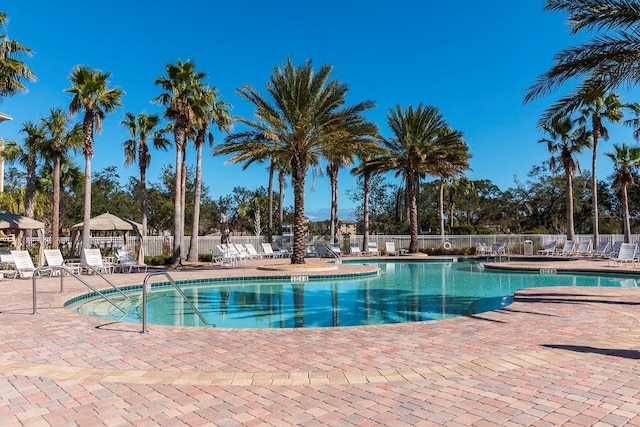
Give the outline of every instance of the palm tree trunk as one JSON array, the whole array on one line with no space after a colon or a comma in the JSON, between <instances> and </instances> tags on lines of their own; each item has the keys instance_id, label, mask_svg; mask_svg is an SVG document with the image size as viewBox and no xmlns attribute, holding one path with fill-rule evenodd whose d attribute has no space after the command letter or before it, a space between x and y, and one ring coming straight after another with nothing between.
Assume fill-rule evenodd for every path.
<instances>
[{"instance_id":1,"label":"palm tree trunk","mask_svg":"<svg viewBox=\"0 0 640 427\"><path fill-rule=\"evenodd\" d=\"M282 237L284 231L283 227L284 223L284 200L285 180L286 176L284 170L279 170L279 225L278 234Z\"/></svg>"},{"instance_id":2,"label":"palm tree trunk","mask_svg":"<svg viewBox=\"0 0 640 427\"><path fill-rule=\"evenodd\" d=\"M624 215L623 221L624 243L631 243L631 238L630 219L628 199L627 185L623 183L622 190L623 216Z\"/></svg>"},{"instance_id":3,"label":"palm tree trunk","mask_svg":"<svg viewBox=\"0 0 640 427\"><path fill-rule=\"evenodd\" d=\"M599 241L599 220L598 197L598 185L596 173L597 151L597 147L599 139L599 135L593 132L592 164L592 198L593 220L593 248L597 248Z\"/></svg>"},{"instance_id":4,"label":"palm tree trunk","mask_svg":"<svg viewBox=\"0 0 640 427\"><path fill-rule=\"evenodd\" d=\"M368 253L368 248L369 226L370 228L369 219L369 204L370 182L370 174L366 172L363 176L363 246L361 249L364 253Z\"/></svg>"},{"instance_id":5,"label":"palm tree trunk","mask_svg":"<svg viewBox=\"0 0 640 427\"><path fill-rule=\"evenodd\" d=\"M141 205L140 210L141 212L142 236L147 236L147 200L146 177L146 167L141 164L140 169L140 191Z\"/></svg>"},{"instance_id":6,"label":"palm tree trunk","mask_svg":"<svg viewBox=\"0 0 640 427\"><path fill-rule=\"evenodd\" d=\"M176 122L176 127L174 131L174 138L176 146L175 169L174 207L174 231L174 236L173 249L171 263L171 267L177 267L181 261L182 239L181 233L183 220L182 216L183 210L181 205L182 195L181 186L182 180L182 161L183 145L185 142L185 132Z\"/></svg>"},{"instance_id":7,"label":"palm tree trunk","mask_svg":"<svg viewBox=\"0 0 640 427\"><path fill-rule=\"evenodd\" d=\"M90 228L91 208L91 185L92 181L91 172L91 158L93 155L93 114L86 112L83 121L84 145L85 167L85 183L84 206L82 242L82 248L90 248L90 240L91 232Z\"/></svg>"},{"instance_id":8,"label":"palm tree trunk","mask_svg":"<svg viewBox=\"0 0 640 427\"><path fill-rule=\"evenodd\" d=\"M291 260L292 264L305 264L305 226L304 203L304 198L306 171L305 165L300 163L294 158L292 165L292 178L294 193L294 218L293 241L293 250Z\"/></svg>"},{"instance_id":9,"label":"palm tree trunk","mask_svg":"<svg viewBox=\"0 0 640 427\"><path fill-rule=\"evenodd\" d=\"M333 244L338 242L338 226L337 222L338 208L338 169L336 165L330 164L328 168L329 175L331 188L331 198L330 241Z\"/></svg>"},{"instance_id":10,"label":"palm tree trunk","mask_svg":"<svg viewBox=\"0 0 640 427\"><path fill-rule=\"evenodd\" d=\"M194 187L194 203L192 227L189 249L187 260L191 262L197 262L199 253L198 248L199 224L200 208L201 186L201 170L202 148L202 144L198 144L196 148L196 173Z\"/></svg>"},{"instance_id":11,"label":"palm tree trunk","mask_svg":"<svg viewBox=\"0 0 640 427\"><path fill-rule=\"evenodd\" d=\"M267 240L270 244L273 239L273 186L273 182L275 167L275 161L272 157L269 169L268 195L268 222Z\"/></svg>"},{"instance_id":12,"label":"palm tree trunk","mask_svg":"<svg viewBox=\"0 0 640 427\"><path fill-rule=\"evenodd\" d=\"M438 207L439 211L440 232L442 243L443 245L445 241L445 231L444 208L444 190L445 184L443 179L440 178Z\"/></svg>"},{"instance_id":13,"label":"palm tree trunk","mask_svg":"<svg viewBox=\"0 0 640 427\"><path fill-rule=\"evenodd\" d=\"M36 168L37 168L35 152L29 152L26 167L26 178L25 201L25 215L29 218L34 218L35 214L35 204L36 182Z\"/></svg>"},{"instance_id":14,"label":"palm tree trunk","mask_svg":"<svg viewBox=\"0 0 640 427\"><path fill-rule=\"evenodd\" d=\"M59 249L60 212L60 200L61 198L60 181L61 156L57 152L54 157L53 180L53 189L52 212L52 249Z\"/></svg>"},{"instance_id":15,"label":"palm tree trunk","mask_svg":"<svg viewBox=\"0 0 640 427\"><path fill-rule=\"evenodd\" d=\"M573 187L571 174L567 172L566 177L566 205L567 227L567 240L575 240L574 214L573 209Z\"/></svg>"},{"instance_id":16,"label":"palm tree trunk","mask_svg":"<svg viewBox=\"0 0 640 427\"><path fill-rule=\"evenodd\" d=\"M410 222L410 238L409 253L418 253L418 215L417 200L415 180L414 176L409 175L407 178L407 188L409 191L409 203L408 210Z\"/></svg>"},{"instance_id":17,"label":"palm tree trunk","mask_svg":"<svg viewBox=\"0 0 640 427\"><path fill-rule=\"evenodd\" d=\"M181 205L182 211L181 216L182 220L181 225L181 235L184 241L185 232L186 212L186 191L187 169L186 151L187 147L186 140L183 146L182 163L181 186ZM182 241L181 246L181 259L185 259L185 249Z\"/></svg>"}]
</instances>

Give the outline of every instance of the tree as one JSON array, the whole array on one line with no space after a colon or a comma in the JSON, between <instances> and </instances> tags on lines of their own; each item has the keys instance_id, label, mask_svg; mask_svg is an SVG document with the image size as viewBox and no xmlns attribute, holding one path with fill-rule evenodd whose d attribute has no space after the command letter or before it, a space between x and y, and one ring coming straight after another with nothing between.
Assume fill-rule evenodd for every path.
<instances>
[{"instance_id":1,"label":"tree","mask_svg":"<svg viewBox=\"0 0 640 427\"><path fill-rule=\"evenodd\" d=\"M11 163L16 162L20 164L25 168L26 172L25 207L25 217L34 218L35 214L36 182L37 178L36 173L38 156L41 156L44 145L45 137L45 132L44 128L41 124L34 122L24 122L20 132L25 134L24 146L21 146L13 141L8 141L4 150L3 154L6 160Z\"/></svg>"},{"instance_id":2,"label":"tree","mask_svg":"<svg viewBox=\"0 0 640 427\"><path fill-rule=\"evenodd\" d=\"M365 168L381 173L395 171L397 176L402 175L405 182L408 199L408 203L410 243L409 253L418 253L418 187L420 177L425 174L436 176L444 175L452 160L450 149L455 146L466 147L464 143L460 146L461 136L460 132L451 131L437 107L420 105L416 108L409 106L404 110L398 105L395 109L391 109L387 116L387 121L394 137L382 140L382 146L386 152L366 162ZM442 169L438 169L438 163L442 163Z\"/></svg>"},{"instance_id":3,"label":"tree","mask_svg":"<svg viewBox=\"0 0 640 427\"><path fill-rule=\"evenodd\" d=\"M637 54L640 37L638 26L640 22L640 4L635 0L546 0L545 10L569 13L567 21L574 35L582 31L602 32L589 41L560 51L554 58L554 63L550 70L538 77L534 83L528 90L525 97L525 103L546 95L566 82L583 76L584 80L580 84L582 88L591 88L597 86L606 93L624 84L635 85L640 81L640 65L637 60Z\"/></svg>"},{"instance_id":4,"label":"tree","mask_svg":"<svg viewBox=\"0 0 640 427\"><path fill-rule=\"evenodd\" d=\"M137 157L140 173L140 212L143 236L147 234L147 196L146 173L150 165L151 155L149 149L148 142L151 137L155 148L166 150L170 142L165 138L163 130L153 130L160 124L160 119L158 115L154 114L149 115L144 112L139 113L137 116L129 112L125 112L125 118L121 123L129 132L130 139L124 142L125 165L129 166L133 164Z\"/></svg>"},{"instance_id":5,"label":"tree","mask_svg":"<svg viewBox=\"0 0 640 427\"><path fill-rule=\"evenodd\" d=\"M85 159L85 186L83 223L88 224L91 217L91 159L94 153L93 147L94 143L94 131L100 133L102 129L102 122L106 117L107 113L111 113L116 107L121 106L120 100L124 93L120 88L108 88L108 80L110 73L92 69L86 66L75 66L69 78L73 86L64 91L74 95L68 108L71 115L84 111L82 128L83 134L83 152ZM90 227L84 226L82 236L82 248L90 248Z\"/></svg>"},{"instance_id":6,"label":"tree","mask_svg":"<svg viewBox=\"0 0 640 427\"><path fill-rule=\"evenodd\" d=\"M345 96L349 87L337 80L328 80L333 67L329 65L323 65L316 73L309 59L304 65L295 67L289 58L282 68L275 67L274 72L266 86L272 102L265 98L254 88L246 85L238 90L239 95L251 103L256 109L255 113L256 119L238 118L240 122L248 126L249 130L230 135L224 144L218 147L216 154L233 155L229 160L235 163L241 163L251 159L266 159L273 155L287 161L291 171L294 194L294 210L293 251L291 259L292 264L303 264L305 243L304 238L305 220L304 211L304 197L306 176L310 166L317 165L325 145L344 136L346 132L344 124L348 122L348 118L356 116L373 106L373 102L365 102L345 107Z\"/></svg>"},{"instance_id":7,"label":"tree","mask_svg":"<svg viewBox=\"0 0 640 427\"><path fill-rule=\"evenodd\" d=\"M9 39L7 34L0 34L0 100L8 96L12 96L18 93L27 91L23 83L35 80L35 76L26 64L20 59L25 56L31 56L31 50L15 40ZM7 13L0 11L0 30L4 30L8 21Z\"/></svg>"},{"instance_id":8,"label":"tree","mask_svg":"<svg viewBox=\"0 0 640 427\"><path fill-rule=\"evenodd\" d=\"M615 182L620 188L621 198L623 210L623 225L624 239L625 243L631 243L631 230L629 216L629 207L628 188L634 185L635 181L633 175L634 170L640 165L640 147L630 147L625 144L619 146L614 144L614 152L605 153L614 163L614 174Z\"/></svg>"},{"instance_id":9,"label":"tree","mask_svg":"<svg viewBox=\"0 0 640 427\"><path fill-rule=\"evenodd\" d=\"M549 134L549 138L542 138L539 142L547 144L548 151L551 153L550 166L552 170L557 170L560 166L564 170L566 187L566 216L567 240L575 240L574 212L573 193L573 178L580 167L575 155L581 152L585 147L589 147L590 143L590 133L585 130L584 126L580 125L575 129L573 129L574 122L568 117L554 119L551 124L542 127Z\"/></svg>"},{"instance_id":10,"label":"tree","mask_svg":"<svg viewBox=\"0 0 640 427\"><path fill-rule=\"evenodd\" d=\"M77 124L72 127L69 118L65 112L60 108L52 108L48 117L42 118L42 123L46 132L46 140L47 156L51 159L53 164L52 173L52 184L53 188L52 201L52 248L57 249L59 245L60 219L61 189L61 170L63 161L65 161L68 151L74 151L80 148L82 144L82 128Z\"/></svg>"},{"instance_id":11,"label":"tree","mask_svg":"<svg viewBox=\"0 0 640 427\"><path fill-rule=\"evenodd\" d=\"M165 69L168 76L156 78L155 84L161 87L164 92L153 101L166 107L164 116L168 119L173 121L172 126L176 149L175 164L174 212L173 225L174 236L171 266L175 267L181 263L183 245L185 214L185 203L183 203L183 154L186 149L187 133L193 124L194 116L194 100L204 86L202 80L206 77L206 73L196 72L194 63L190 61L184 62L180 60L175 64L166 64Z\"/></svg>"},{"instance_id":12,"label":"tree","mask_svg":"<svg viewBox=\"0 0 640 427\"><path fill-rule=\"evenodd\" d=\"M198 261L198 241L200 221L200 207L202 172L201 173L202 151L202 147L206 139L212 146L215 140L211 131L210 133L210 124L215 124L220 131L228 132L232 124L231 116L229 110L231 105L226 101L220 100L216 87L212 88L205 88L196 94L195 107L195 124L196 136L194 140L194 144L196 148L196 161L195 192L193 216L192 231L187 260L193 262Z\"/></svg>"}]
</instances>

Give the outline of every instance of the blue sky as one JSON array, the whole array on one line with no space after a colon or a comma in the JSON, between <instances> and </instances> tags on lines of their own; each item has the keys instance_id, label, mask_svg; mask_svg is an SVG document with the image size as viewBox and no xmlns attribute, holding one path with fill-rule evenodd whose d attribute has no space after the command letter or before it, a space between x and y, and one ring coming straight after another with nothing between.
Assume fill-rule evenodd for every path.
<instances>
[{"instance_id":1,"label":"blue sky","mask_svg":"<svg viewBox=\"0 0 640 427\"><path fill-rule=\"evenodd\" d=\"M180 2L161 0L106 0L97 7L84 1L64 0L7 1L2 8L9 16L8 35L33 49L34 56L27 61L39 80L30 84L28 93L5 99L0 109L15 119L0 125L0 137L23 141L18 132L24 121L40 119L53 107L67 108L72 96L63 91L70 86L68 76L75 65L81 64L112 73L110 84L124 90L123 106L105 119L103 133L96 135L93 172L115 165L123 180L137 173L137 167L125 168L122 154L127 132L120 124L125 112L162 113L162 108L149 102L161 92L152 82L165 73L164 64L180 59L194 61L198 70L208 73L208 83L217 87L223 99L233 103L233 115L252 116L253 109L236 95L235 89L246 83L262 91L275 66L282 65L289 55L297 65L310 58L317 67L326 63L334 65L332 77L349 84L348 102L375 100L378 106L366 115L380 126L383 136L389 136L385 114L397 104L404 107L421 103L438 107L452 127L463 132L472 152L470 179L488 179L504 190L514 185L514 175L524 181L530 168L549 158L544 145L537 142L543 136L535 126L541 112L569 89L565 88L539 101L522 106L523 95L535 78L550 67L554 53L580 40L569 35L564 16L543 11L544 1L493 0L401 1L245 1L187 0ZM267 184L266 166L256 165L244 172L239 165L224 165L225 158L206 155L203 160L204 178L213 198L230 193L235 185L251 188ZM314 219L328 218L329 180L318 176L307 184L306 213ZM356 184L346 169L339 178L341 217L355 205L343 192ZM174 149L165 152L153 152L149 180L156 181L162 165L174 163ZM599 152L609 151L612 143L633 143L631 129L612 124L610 143L603 144ZM601 155L598 174L603 179L611 173L611 162ZM624 102L639 101L638 97L622 91ZM589 153L581 161L584 169L590 169ZM287 206L293 203L289 188L286 199ZM216 133L217 143L225 137ZM80 154L77 162L84 168ZM188 160L195 158L191 149Z\"/></svg>"}]
</instances>

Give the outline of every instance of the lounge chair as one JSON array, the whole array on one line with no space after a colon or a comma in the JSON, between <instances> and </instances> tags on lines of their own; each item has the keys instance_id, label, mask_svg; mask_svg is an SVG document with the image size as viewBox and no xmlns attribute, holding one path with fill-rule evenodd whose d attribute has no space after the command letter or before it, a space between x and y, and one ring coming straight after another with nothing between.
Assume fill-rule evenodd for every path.
<instances>
[{"instance_id":1,"label":"lounge chair","mask_svg":"<svg viewBox=\"0 0 640 427\"><path fill-rule=\"evenodd\" d=\"M628 266L638 262L637 253L637 244L627 243L622 243L617 257L609 260L609 266L618 266L623 265Z\"/></svg>"},{"instance_id":2,"label":"lounge chair","mask_svg":"<svg viewBox=\"0 0 640 427\"><path fill-rule=\"evenodd\" d=\"M285 258L290 258L290 254L289 250L285 247L281 245L278 245L278 251L277 251L280 255L280 257Z\"/></svg>"},{"instance_id":3,"label":"lounge chair","mask_svg":"<svg viewBox=\"0 0 640 427\"><path fill-rule=\"evenodd\" d=\"M612 245L609 251L606 252L603 256L610 258L614 258L617 257L621 247L622 243L623 242L617 241L612 244Z\"/></svg>"},{"instance_id":4,"label":"lounge chair","mask_svg":"<svg viewBox=\"0 0 640 427\"><path fill-rule=\"evenodd\" d=\"M148 265L144 264L137 263L133 254L130 249L123 248L119 248L115 253L115 257L114 272L123 272L131 273L132 271L143 272L141 271L147 272Z\"/></svg>"},{"instance_id":5,"label":"lounge chair","mask_svg":"<svg viewBox=\"0 0 640 427\"><path fill-rule=\"evenodd\" d=\"M342 252L340 247L339 244L330 244L329 246L329 250L338 257L341 256L341 252Z\"/></svg>"},{"instance_id":6,"label":"lounge chair","mask_svg":"<svg viewBox=\"0 0 640 427\"><path fill-rule=\"evenodd\" d=\"M1 278L14 279L16 278L18 273L15 266L15 263L11 254L9 253L0 253L0 274Z\"/></svg>"},{"instance_id":7,"label":"lounge chair","mask_svg":"<svg viewBox=\"0 0 640 427\"><path fill-rule=\"evenodd\" d=\"M400 253L395 247L395 242L387 242L385 243L386 251L386 255L394 255L392 256L400 255Z\"/></svg>"},{"instance_id":8,"label":"lounge chair","mask_svg":"<svg viewBox=\"0 0 640 427\"><path fill-rule=\"evenodd\" d=\"M276 253L270 243L266 242L263 242L262 245L263 250L266 257L277 258L283 257L281 256L283 255L279 252Z\"/></svg>"},{"instance_id":9,"label":"lounge chair","mask_svg":"<svg viewBox=\"0 0 640 427\"><path fill-rule=\"evenodd\" d=\"M478 254L482 256L487 255L491 253L491 249L483 242L479 242L481 243L476 243L476 254Z\"/></svg>"},{"instance_id":10,"label":"lounge chair","mask_svg":"<svg viewBox=\"0 0 640 427\"><path fill-rule=\"evenodd\" d=\"M542 255L546 255L548 256L553 255L556 251L557 245L557 241L552 241L554 242L549 242L545 245L543 249L538 249L538 254Z\"/></svg>"},{"instance_id":11,"label":"lounge chair","mask_svg":"<svg viewBox=\"0 0 640 427\"><path fill-rule=\"evenodd\" d=\"M236 266L239 259L238 258L235 253L233 253L227 249L226 244L224 247L221 245L216 245L216 246L212 253L212 262L217 262L219 261L222 267L231 267Z\"/></svg>"},{"instance_id":12,"label":"lounge chair","mask_svg":"<svg viewBox=\"0 0 640 427\"><path fill-rule=\"evenodd\" d=\"M251 259L261 259L263 255L258 252L255 248L253 244L249 243L248 242L245 246L247 253Z\"/></svg>"},{"instance_id":13,"label":"lounge chair","mask_svg":"<svg viewBox=\"0 0 640 427\"><path fill-rule=\"evenodd\" d=\"M65 267L71 271L71 273L77 275L81 273L81 267L78 265L66 265L60 249L45 249L44 254L46 261L47 265L51 267ZM51 275L59 275L61 271L65 271L57 268L51 268Z\"/></svg>"},{"instance_id":14,"label":"lounge chair","mask_svg":"<svg viewBox=\"0 0 640 427\"><path fill-rule=\"evenodd\" d=\"M576 242L572 240L567 240L561 250L555 252L554 255L563 256L568 256L573 254L576 244Z\"/></svg>"},{"instance_id":15,"label":"lounge chair","mask_svg":"<svg viewBox=\"0 0 640 427\"><path fill-rule=\"evenodd\" d=\"M600 257L605 256L609 249L609 243L610 242L606 241L604 242L600 242L596 248L591 250L590 255L595 257L599 256Z\"/></svg>"},{"instance_id":16,"label":"lounge chair","mask_svg":"<svg viewBox=\"0 0 640 427\"><path fill-rule=\"evenodd\" d=\"M367 251L369 255L381 256L381 253L378 247L377 243L373 242L369 242L368 245Z\"/></svg>"},{"instance_id":17,"label":"lounge chair","mask_svg":"<svg viewBox=\"0 0 640 427\"><path fill-rule=\"evenodd\" d=\"M28 251L24 250L12 250L11 255L14 261L17 272L17 275L21 278L32 278L36 268L33 263L31 256ZM46 272L50 273L51 270L39 270L41 275Z\"/></svg>"},{"instance_id":18,"label":"lounge chair","mask_svg":"<svg viewBox=\"0 0 640 427\"><path fill-rule=\"evenodd\" d=\"M97 272L100 273L113 273L113 264L103 260L100 250L91 248L84 248L83 251L83 255L84 261L88 268L86 269L87 273Z\"/></svg>"},{"instance_id":19,"label":"lounge chair","mask_svg":"<svg viewBox=\"0 0 640 427\"><path fill-rule=\"evenodd\" d=\"M581 256L585 256L590 254L591 253L592 245L592 241L590 238L588 241L584 240L579 242L577 246L577 247L573 253L573 255Z\"/></svg>"},{"instance_id":20,"label":"lounge chair","mask_svg":"<svg viewBox=\"0 0 640 427\"><path fill-rule=\"evenodd\" d=\"M361 251L359 246L357 244L355 245L350 245L350 255L353 256L363 256L363 252Z\"/></svg>"}]
</instances>

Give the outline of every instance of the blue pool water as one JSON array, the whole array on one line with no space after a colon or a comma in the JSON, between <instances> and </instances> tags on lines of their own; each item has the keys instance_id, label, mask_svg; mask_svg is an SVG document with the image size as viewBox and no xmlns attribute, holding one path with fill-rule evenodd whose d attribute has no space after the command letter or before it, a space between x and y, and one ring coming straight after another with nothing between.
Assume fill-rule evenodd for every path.
<instances>
[{"instance_id":1,"label":"blue pool water","mask_svg":"<svg viewBox=\"0 0 640 427\"><path fill-rule=\"evenodd\" d=\"M367 262L382 269L379 276L335 280L307 281L244 281L180 284L186 295L198 308L211 326L230 328L280 328L350 326L425 321L460 316L467 316L504 307L513 302L513 295L518 289L551 286L637 286L636 278L589 275L557 274L544 274L521 272L500 272L485 270L479 264L467 262ZM153 287L148 294L148 322L152 324L194 326L204 326L185 301L170 287ZM81 314L96 316L106 319L141 323L141 290L132 291L130 301L115 294L109 295L124 307L129 314L125 317L106 302L98 298L82 300L72 306Z\"/></svg>"}]
</instances>

